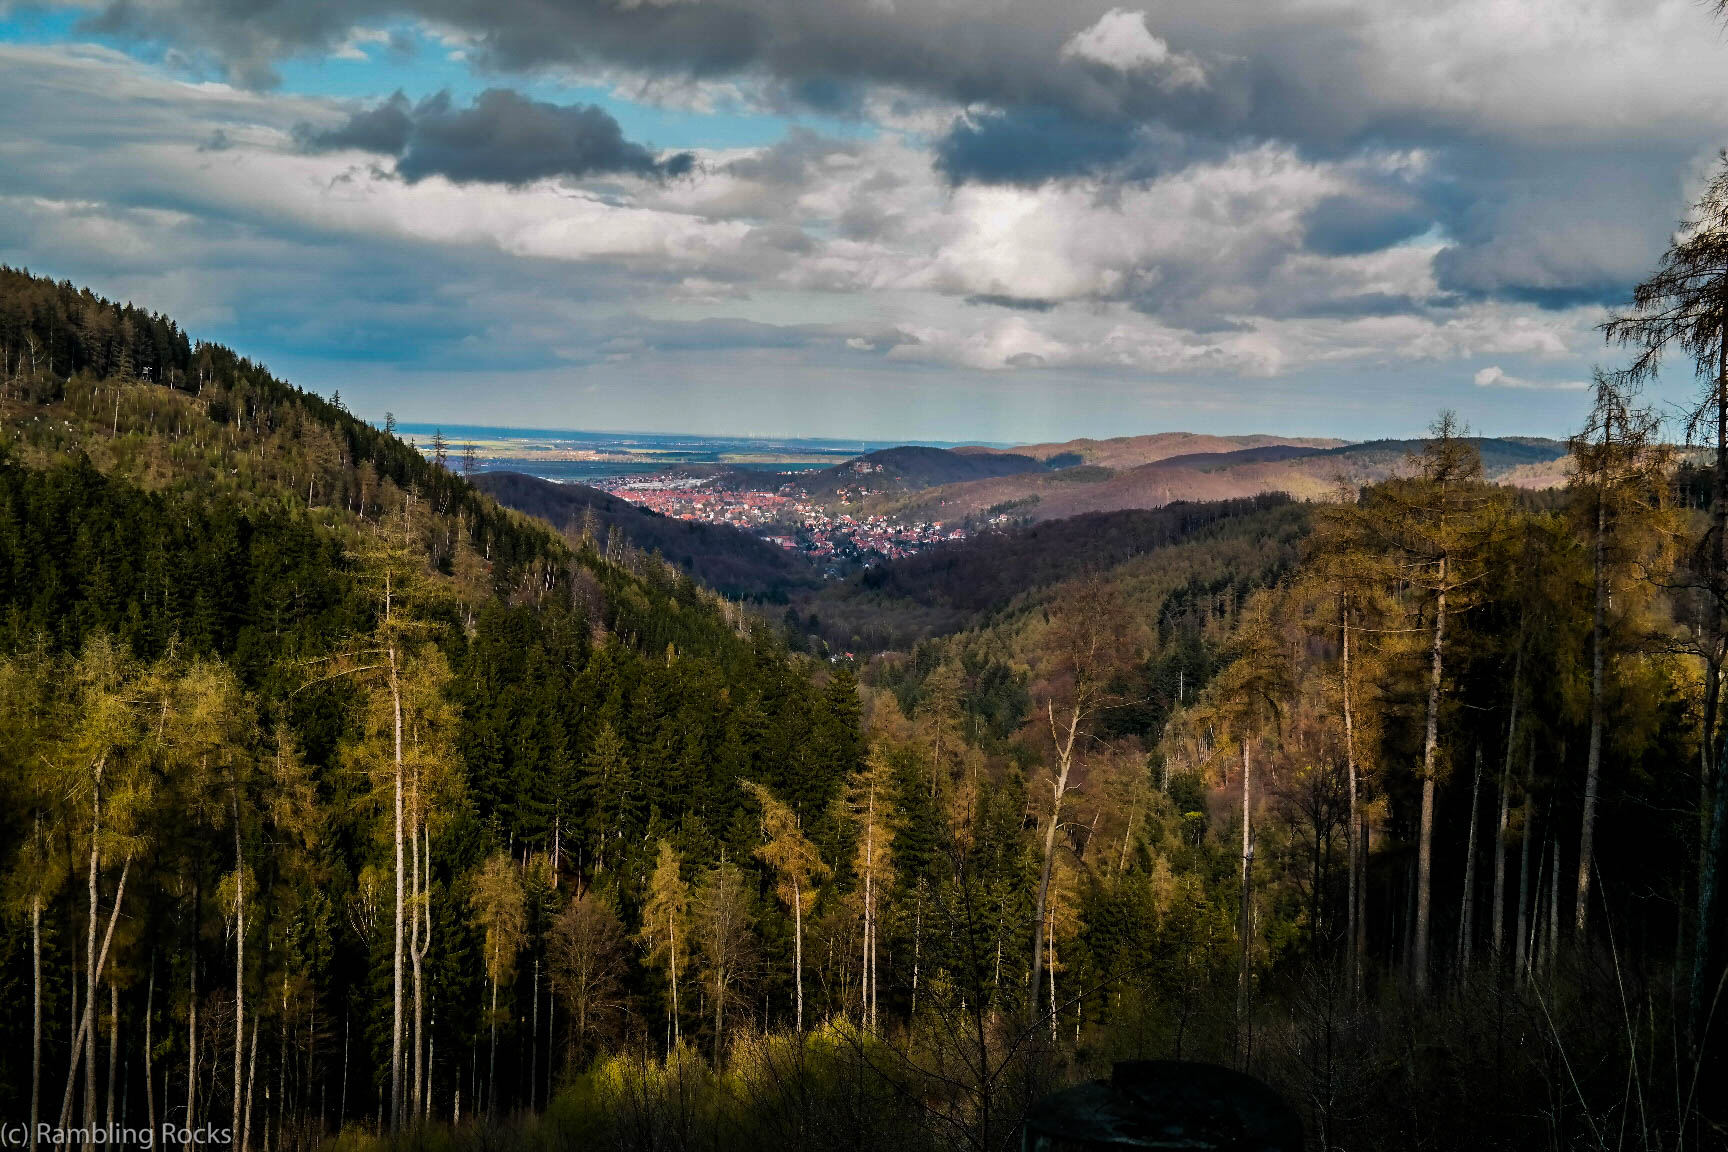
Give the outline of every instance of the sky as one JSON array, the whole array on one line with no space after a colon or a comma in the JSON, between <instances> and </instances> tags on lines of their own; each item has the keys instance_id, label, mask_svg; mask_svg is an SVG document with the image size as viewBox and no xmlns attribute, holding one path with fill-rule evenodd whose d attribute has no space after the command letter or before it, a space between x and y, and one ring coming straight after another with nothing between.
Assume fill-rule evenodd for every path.
<instances>
[{"instance_id":1,"label":"sky","mask_svg":"<svg viewBox=\"0 0 1728 1152\"><path fill-rule=\"evenodd\" d=\"M151 0L19 5L0 0L0 259L160 311L372 419L707 434L1033 442L1178 430L1371 438L1416 435L1444 408L1483 434L1565 435L1583 423L1592 369L1621 361L1595 328L1656 263L1728 145L1728 36L1700 0L1149 0L263 0ZM1677 413L1696 386L1682 367L1652 385L1650 400Z\"/></svg>"}]
</instances>

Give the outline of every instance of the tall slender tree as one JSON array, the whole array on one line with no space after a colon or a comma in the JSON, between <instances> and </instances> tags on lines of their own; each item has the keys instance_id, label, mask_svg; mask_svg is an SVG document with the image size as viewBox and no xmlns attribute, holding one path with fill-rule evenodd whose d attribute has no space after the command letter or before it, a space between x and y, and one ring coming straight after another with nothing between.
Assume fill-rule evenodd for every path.
<instances>
[{"instance_id":1,"label":"tall slender tree","mask_svg":"<svg viewBox=\"0 0 1728 1152\"><path fill-rule=\"evenodd\" d=\"M1445 690L1445 658L1448 622L1478 590L1488 556L1487 547L1503 497L1483 483L1480 454L1453 413L1444 411L1434 422L1423 450L1413 458L1416 475L1395 479L1368 491L1357 509L1357 530L1390 557L1398 582L1420 594L1413 607L1425 620L1425 702L1421 760L1418 771L1421 788L1410 970L1416 991L1426 993L1430 985L1432 868L1437 788L1442 769L1440 722Z\"/></svg>"},{"instance_id":2,"label":"tall slender tree","mask_svg":"<svg viewBox=\"0 0 1728 1152\"><path fill-rule=\"evenodd\" d=\"M1695 1029L1707 1009L1706 989L1723 945L1718 930L1722 862L1728 810L1728 778L1724 772L1726 726L1721 721L1722 680L1728 647L1728 157L1727 153L1652 274L1634 288L1629 307L1612 314L1601 326L1607 342L1632 350L1633 357L1619 377L1633 383L1654 378L1670 351L1689 360L1702 386L1686 422L1688 441L1709 443L1715 452L1709 529L1697 551L1696 567L1708 601L1709 642L1702 646L1706 673L1706 705L1703 718L1702 836L1698 864L1690 1000Z\"/></svg>"},{"instance_id":3,"label":"tall slender tree","mask_svg":"<svg viewBox=\"0 0 1728 1152\"><path fill-rule=\"evenodd\" d=\"M714 1012L713 1057L718 1064L725 1054L725 1016L728 1005L739 1003L756 961L756 946L750 923L750 898L743 872L734 864L723 862L707 874L696 895L694 913L697 945L708 996Z\"/></svg>"},{"instance_id":4,"label":"tall slender tree","mask_svg":"<svg viewBox=\"0 0 1728 1152\"><path fill-rule=\"evenodd\" d=\"M870 751L862 768L848 781L847 804L856 822L857 836L853 868L860 881L858 895L861 914L860 1019L871 1032L876 1029L879 994L877 971L880 910L894 874L893 767L885 750L877 746Z\"/></svg>"},{"instance_id":5,"label":"tall slender tree","mask_svg":"<svg viewBox=\"0 0 1728 1152\"><path fill-rule=\"evenodd\" d=\"M690 892L681 875L681 863L676 851L668 841L659 842L657 862L649 881L648 892L642 908L642 923L638 938L647 949L649 963L664 963L669 983L668 1024L668 1047L676 1047L681 1041L679 981L681 947L687 965L691 949L689 926Z\"/></svg>"},{"instance_id":6,"label":"tall slender tree","mask_svg":"<svg viewBox=\"0 0 1728 1152\"><path fill-rule=\"evenodd\" d=\"M1041 863L1032 924L1031 992L1035 1004L1042 977L1046 950L1046 910L1067 793L1074 783L1078 761L1101 713L1115 702L1112 681L1134 654L1137 637L1120 590L1098 579L1087 579L1070 586L1053 607L1044 646L1045 684L1040 710L1048 724L1052 752L1048 778L1049 808L1040 820Z\"/></svg>"},{"instance_id":7,"label":"tall slender tree","mask_svg":"<svg viewBox=\"0 0 1728 1152\"><path fill-rule=\"evenodd\" d=\"M772 869L777 879L776 895L794 914L794 962L795 1022L797 1031L804 1031L804 995L803 964L804 916L817 898L817 885L831 876L831 870L821 857L816 847L802 832L796 814L765 788L754 782L742 780L742 786L762 808L762 841L753 853Z\"/></svg>"},{"instance_id":8,"label":"tall slender tree","mask_svg":"<svg viewBox=\"0 0 1728 1152\"><path fill-rule=\"evenodd\" d=\"M483 962L490 993L490 1005L487 1017L489 1040L488 1068L484 1099L489 1112L497 1107L496 1068L499 988L514 975L516 963L527 934L527 912L521 876L516 862L505 852L498 852L488 858L480 872L473 878L470 898L474 913L483 933L485 954Z\"/></svg>"},{"instance_id":9,"label":"tall slender tree","mask_svg":"<svg viewBox=\"0 0 1728 1152\"><path fill-rule=\"evenodd\" d=\"M1648 553L1654 516L1666 493L1669 452L1657 441L1661 422L1653 410L1635 404L1637 382L1598 371L1595 377L1592 409L1585 428L1569 442L1576 467L1572 482L1591 540L1593 597L1589 736L1575 895L1574 933L1581 942L1586 934L1589 914L1606 701L1606 663L1609 645L1608 606L1616 589L1626 592L1624 570L1650 558ZM1622 615L1627 596L1621 595Z\"/></svg>"},{"instance_id":10,"label":"tall slender tree","mask_svg":"<svg viewBox=\"0 0 1728 1152\"><path fill-rule=\"evenodd\" d=\"M626 938L623 926L608 902L592 889L571 900L555 920L548 942L553 984L564 998L573 1019L573 1042L585 1053L592 1042L613 1032L613 1024L621 1022L628 1003L626 992Z\"/></svg>"}]
</instances>

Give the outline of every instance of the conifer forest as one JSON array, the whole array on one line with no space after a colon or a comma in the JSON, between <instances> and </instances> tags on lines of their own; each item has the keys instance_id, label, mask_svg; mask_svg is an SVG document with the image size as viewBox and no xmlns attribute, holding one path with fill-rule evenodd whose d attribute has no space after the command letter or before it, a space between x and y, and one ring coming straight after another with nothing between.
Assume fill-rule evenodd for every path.
<instances>
[{"instance_id":1,"label":"conifer forest","mask_svg":"<svg viewBox=\"0 0 1728 1152\"><path fill-rule=\"evenodd\" d=\"M1183 505L1159 514L1156 544L966 568L967 548L1031 549L983 538L870 572L856 603L918 581L1000 590L997 605L897 650L837 652L775 603L728 600L619 531L531 520L479 491L454 445L413 445L157 314L14 268L0 275L0 1118L66 1128L175 1126L186 1149L880 1149L1008 1152L1035 1100L1130 1058L1207 1060L1260 1076L1298 1111L1311 1149L1708 1149L1728 1146L1728 700L1728 172L1604 331L1603 367L1581 400L1564 486L1530 490L1487 481L1473 433L1444 412L1393 477L1310 502L1275 497ZM1697 372L1696 407L1679 420L1640 392L1656 372Z\"/></svg>"}]
</instances>

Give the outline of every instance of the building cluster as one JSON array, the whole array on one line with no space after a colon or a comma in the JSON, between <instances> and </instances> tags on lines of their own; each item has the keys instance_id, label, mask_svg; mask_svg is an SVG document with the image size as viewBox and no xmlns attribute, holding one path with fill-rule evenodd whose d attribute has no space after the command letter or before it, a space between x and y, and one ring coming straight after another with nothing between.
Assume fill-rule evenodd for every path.
<instances>
[{"instance_id":1,"label":"building cluster","mask_svg":"<svg viewBox=\"0 0 1728 1152\"><path fill-rule=\"evenodd\" d=\"M939 543L964 539L967 531L937 522L902 522L883 516L859 516L831 511L812 501L802 489L787 483L774 492L736 489L710 479L656 476L622 478L597 484L613 495L669 517L731 526L748 532L778 546L808 555L835 576L852 566L908 556Z\"/></svg>"}]
</instances>

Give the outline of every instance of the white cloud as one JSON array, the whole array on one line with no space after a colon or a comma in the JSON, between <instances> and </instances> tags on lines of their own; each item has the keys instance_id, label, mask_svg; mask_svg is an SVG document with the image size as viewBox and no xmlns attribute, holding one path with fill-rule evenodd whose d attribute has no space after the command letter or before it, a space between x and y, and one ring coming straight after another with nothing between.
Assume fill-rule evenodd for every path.
<instances>
[{"instance_id":1,"label":"white cloud","mask_svg":"<svg viewBox=\"0 0 1728 1152\"><path fill-rule=\"evenodd\" d=\"M1206 84L1205 70L1198 60L1188 54L1172 51L1167 42L1150 31L1145 13L1116 8L1107 12L1092 25L1073 36L1062 49L1062 57L1083 59L1126 73L1143 70L1153 73L1165 88L1203 88Z\"/></svg>"},{"instance_id":2,"label":"white cloud","mask_svg":"<svg viewBox=\"0 0 1728 1152\"><path fill-rule=\"evenodd\" d=\"M1183 403L1247 410L1274 385L1293 394L1305 372L1337 380L1359 372L1418 378L1437 391L1434 406L1574 406L1576 384L1522 381L1497 366L1576 378L1598 311L1556 310L1486 298L1444 299L1432 273L1438 239L1338 258L1304 247L1304 218L1317 203L1428 162L1415 152L1319 159L1286 144L1257 142L1121 186L1079 179L1035 187L948 185L933 168L924 138L887 132L843 141L796 133L772 147L709 150L689 180L501 187L426 179L412 186L350 156L303 154L291 141L294 124L338 120L344 111L324 101L180 83L116 54L0 46L11 98L0 106L0 259L70 275L106 269L95 286L221 329L217 337L334 356L349 348L412 359L464 339L476 358L553 359L577 381L618 356L672 380L714 381L757 364L804 376L813 405L834 406L844 371L860 405L914 373L1001 390L1004 411L1038 396L1066 397L1179 389ZM763 330L821 329L820 340L774 342ZM619 318L647 316L663 340L646 339ZM1471 389L1468 363L1497 365ZM200 150L218 129L230 146Z\"/></svg>"},{"instance_id":3,"label":"white cloud","mask_svg":"<svg viewBox=\"0 0 1728 1152\"><path fill-rule=\"evenodd\" d=\"M1505 373L1499 366L1490 366L1477 371L1474 376L1474 382L1477 388L1499 388L1525 390L1558 391L1578 391L1590 387L1587 381L1564 381L1534 380Z\"/></svg>"}]
</instances>

